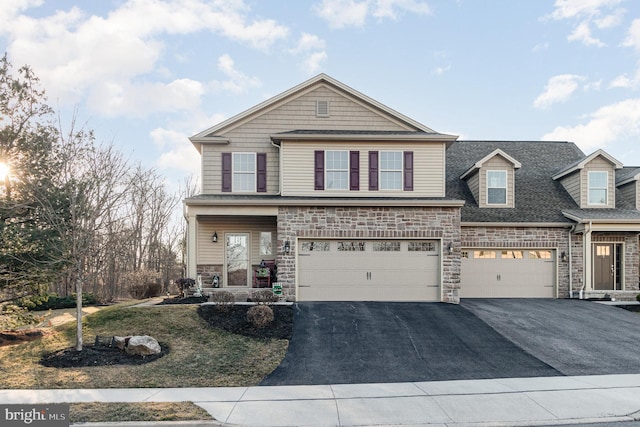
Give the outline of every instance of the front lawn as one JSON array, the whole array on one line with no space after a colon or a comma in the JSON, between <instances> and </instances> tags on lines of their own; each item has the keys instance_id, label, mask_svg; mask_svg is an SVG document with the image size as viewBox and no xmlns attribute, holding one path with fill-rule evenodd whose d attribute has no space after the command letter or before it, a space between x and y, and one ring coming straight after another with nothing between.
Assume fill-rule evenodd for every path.
<instances>
[{"instance_id":1,"label":"front lawn","mask_svg":"<svg viewBox=\"0 0 640 427\"><path fill-rule=\"evenodd\" d=\"M87 346L92 345L96 335L104 336L121 335L150 335L170 349L165 356L147 364L131 365L97 366L74 368L54 368L42 366L40 362L43 356L74 346L76 324L72 322L55 328L41 338L20 344L0 347L0 388L34 389L57 388L98 388L254 386L278 366L286 352L288 341L283 339L259 339L238 335L211 327L197 314L197 305L171 305L171 306L130 308L120 306L108 307L84 318L84 339Z\"/></svg>"}]
</instances>

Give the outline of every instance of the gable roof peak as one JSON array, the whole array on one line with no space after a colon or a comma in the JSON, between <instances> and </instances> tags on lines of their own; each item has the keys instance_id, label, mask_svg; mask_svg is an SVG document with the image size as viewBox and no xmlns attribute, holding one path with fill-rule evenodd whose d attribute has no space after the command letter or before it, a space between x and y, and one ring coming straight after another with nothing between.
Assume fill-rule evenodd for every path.
<instances>
[{"instance_id":1,"label":"gable roof peak","mask_svg":"<svg viewBox=\"0 0 640 427\"><path fill-rule=\"evenodd\" d=\"M552 177L555 180L559 179L576 171L582 169L590 162L594 159L598 157L602 157L604 158L613 165L615 169L623 169L623 164L612 156L604 151L603 149L598 149L596 151L561 170Z\"/></svg>"},{"instance_id":2,"label":"gable roof peak","mask_svg":"<svg viewBox=\"0 0 640 427\"><path fill-rule=\"evenodd\" d=\"M489 160L493 158L498 155L502 157L513 165L514 169L518 169L522 167L521 163L506 153L501 149L498 148L493 151L479 160L472 166L460 176L460 179L464 179L470 175L474 172L478 170Z\"/></svg>"}]
</instances>

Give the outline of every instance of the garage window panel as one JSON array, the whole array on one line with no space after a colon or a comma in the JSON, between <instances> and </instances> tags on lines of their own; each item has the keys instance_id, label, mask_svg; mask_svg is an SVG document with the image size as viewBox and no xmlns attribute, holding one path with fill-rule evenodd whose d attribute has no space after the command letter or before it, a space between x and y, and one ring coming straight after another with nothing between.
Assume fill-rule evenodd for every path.
<instances>
[{"instance_id":1,"label":"garage window panel","mask_svg":"<svg viewBox=\"0 0 640 427\"><path fill-rule=\"evenodd\" d=\"M411 252L436 252L436 244L433 242L408 242L408 251Z\"/></svg>"},{"instance_id":2,"label":"garage window panel","mask_svg":"<svg viewBox=\"0 0 640 427\"><path fill-rule=\"evenodd\" d=\"M523 259L524 257L524 251L518 250L503 250L500 256L504 259Z\"/></svg>"},{"instance_id":3,"label":"garage window panel","mask_svg":"<svg viewBox=\"0 0 640 427\"><path fill-rule=\"evenodd\" d=\"M366 245L364 241L340 241L337 245L338 251L351 252L365 252Z\"/></svg>"},{"instance_id":4,"label":"garage window panel","mask_svg":"<svg viewBox=\"0 0 640 427\"><path fill-rule=\"evenodd\" d=\"M399 252L401 248L400 242L396 241L381 241L379 242L374 242L373 245L373 251L378 252Z\"/></svg>"},{"instance_id":5,"label":"garage window panel","mask_svg":"<svg viewBox=\"0 0 640 427\"><path fill-rule=\"evenodd\" d=\"M474 255L474 259L496 259L496 251L479 250L475 250L476 251L473 251Z\"/></svg>"},{"instance_id":6,"label":"garage window panel","mask_svg":"<svg viewBox=\"0 0 640 427\"><path fill-rule=\"evenodd\" d=\"M330 250L330 242L326 241L306 241L301 243L301 252L326 252Z\"/></svg>"},{"instance_id":7,"label":"garage window panel","mask_svg":"<svg viewBox=\"0 0 640 427\"><path fill-rule=\"evenodd\" d=\"M533 251L529 251L528 255L530 260L531 259L551 259L551 251L549 250L535 250Z\"/></svg>"}]
</instances>

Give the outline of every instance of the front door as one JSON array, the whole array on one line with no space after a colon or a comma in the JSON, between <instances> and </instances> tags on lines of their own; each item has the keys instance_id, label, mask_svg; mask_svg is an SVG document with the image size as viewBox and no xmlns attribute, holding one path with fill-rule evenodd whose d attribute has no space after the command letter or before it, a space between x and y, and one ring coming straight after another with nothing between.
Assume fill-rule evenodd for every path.
<instances>
[{"instance_id":1,"label":"front door","mask_svg":"<svg viewBox=\"0 0 640 427\"><path fill-rule=\"evenodd\" d=\"M616 275L615 256L615 244L598 243L593 245L594 282L593 285L595 290L614 290L615 279Z\"/></svg>"},{"instance_id":2,"label":"front door","mask_svg":"<svg viewBox=\"0 0 640 427\"><path fill-rule=\"evenodd\" d=\"M248 233L226 233L226 286L248 286L250 283L250 248L249 243L250 241Z\"/></svg>"}]
</instances>

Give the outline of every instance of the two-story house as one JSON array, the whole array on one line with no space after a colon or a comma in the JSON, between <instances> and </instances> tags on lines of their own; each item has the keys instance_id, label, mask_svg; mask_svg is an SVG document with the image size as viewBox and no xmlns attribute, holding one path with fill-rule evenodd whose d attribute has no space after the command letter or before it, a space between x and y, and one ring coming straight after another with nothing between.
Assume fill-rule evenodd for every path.
<instances>
[{"instance_id":1,"label":"two-story house","mask_svg":"<svg viewBox=\"0 0 640 427\"><path fill-rule=\"evenodd\" d=\"M244 291L264 284L255 277L262 261L277 265L277 280L289 299L304 301L351 300L388 301L458 301L460 297L548 297L591 296L634 297L638 292L638 238L640 231L640 168L624 168L620 162L601 150L587 156L571 142L458 141L456 136L439 133L399 113L332 78L322 74L190 138L202 157L202 194L184 200L187 223L187 275L201 275L207 292L216 287Z\"/></svg>"}]
</instances>

